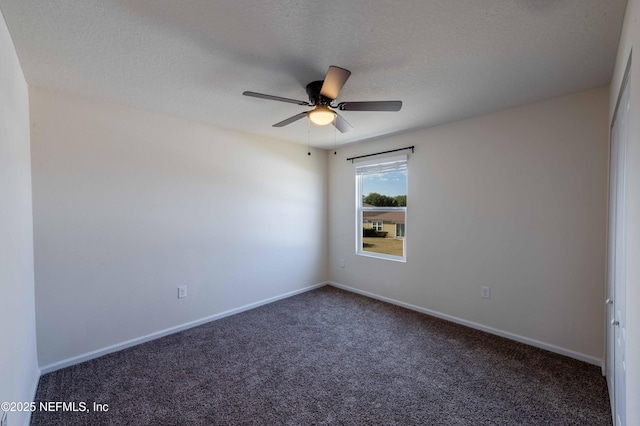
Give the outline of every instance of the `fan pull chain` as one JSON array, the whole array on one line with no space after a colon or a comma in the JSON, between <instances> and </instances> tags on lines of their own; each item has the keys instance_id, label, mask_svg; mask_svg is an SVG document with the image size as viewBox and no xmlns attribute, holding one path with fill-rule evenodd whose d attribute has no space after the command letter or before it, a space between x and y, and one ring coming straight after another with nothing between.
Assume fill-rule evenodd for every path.
<instances>
[{"instance_id":1,"label":"fan pull chain","mask_svg":"<svg viewBox=\"0 0 640 426\"><path fill-rule=\"evenodd\" d=\"M312 155L311 154L310 149L310 127L311 129L310 121L311 120L307 119L308 127L308 156Z\"/></svg>"}]
</instances>

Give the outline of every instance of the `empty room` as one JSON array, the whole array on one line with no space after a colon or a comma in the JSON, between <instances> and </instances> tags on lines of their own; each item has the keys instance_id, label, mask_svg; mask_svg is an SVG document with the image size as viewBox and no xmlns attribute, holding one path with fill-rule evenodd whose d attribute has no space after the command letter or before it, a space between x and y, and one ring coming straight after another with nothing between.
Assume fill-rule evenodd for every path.
<instances>
[{"instance_id":1,"label":"empty room","mask_svg":"<svg viewBox=\"0 0 640 426\"><path fill-rule=\"evenodd\" d=\"M391 425L640 425L640 101L640 68L632 52L640 42L640 0L438 0L318 2L285 0L194 1L144 0L69 1L0 0L0 426L113 424L292 425L324 424Z\"/></svg>"}]
</instances>

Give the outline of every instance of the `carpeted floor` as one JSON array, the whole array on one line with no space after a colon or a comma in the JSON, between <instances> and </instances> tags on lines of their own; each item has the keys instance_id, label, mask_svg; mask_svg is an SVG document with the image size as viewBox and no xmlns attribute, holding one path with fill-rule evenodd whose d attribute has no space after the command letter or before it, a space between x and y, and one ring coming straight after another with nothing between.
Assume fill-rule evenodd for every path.
<instances>
[{"instance_id":1,"label":"carpeted floor","mask_svg":"<svg viewBox=\"0 0 640 426\"><path fill-rule=\"evenodd\" d=\"M86 403L90 412L37 411L32 414L32 425L232 425L236 424L275 425L349 424L365 425L612 425L605 380L598 367L328 286L42 376L38 387L36 403L55 401ZM108 405L108 412L92 412L94 402Z\"/></svg>"}]
</instances>

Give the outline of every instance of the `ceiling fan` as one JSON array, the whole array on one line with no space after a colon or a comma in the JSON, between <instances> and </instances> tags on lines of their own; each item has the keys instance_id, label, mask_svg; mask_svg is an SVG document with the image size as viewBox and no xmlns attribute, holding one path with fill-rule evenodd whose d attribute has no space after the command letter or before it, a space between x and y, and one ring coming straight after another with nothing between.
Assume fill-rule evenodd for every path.
<instances>
[{"instance_id":1,"label":"ceiling fan","mask_svg":"<svg viewBox=\"0 0 640 426\"><path fill-rule=\"evenodd\" d=\"M335 66L330 66L324 80L314 81L306 85L306 91L309 98L309 102L248 91L244 91L242 95L277 101L315 107L314 109L300 113L273 125L273 127L283 127L307 116L314 123L320 125L326 125L331 123L342 133L352 130L352 126L334 110L347 111L399 111L402 106L402 101L378 101L356 102L342 102L334 104L335 99L351 74L348 70Z\"/></svg>"}]
</instances>

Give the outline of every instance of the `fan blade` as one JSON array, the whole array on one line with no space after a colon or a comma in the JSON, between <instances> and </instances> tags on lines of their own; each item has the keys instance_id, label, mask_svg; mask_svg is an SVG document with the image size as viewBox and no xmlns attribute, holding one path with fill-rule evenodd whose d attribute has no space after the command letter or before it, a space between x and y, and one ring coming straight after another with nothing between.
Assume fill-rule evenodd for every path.
<instances>
[{"instance_id":1,"label":"fan blade","mask_svg":"<svg viewBox=\"0 0 640 426\"><path fill-rule=\"evenodd\" d=\"M308 115L308 110L307 112L303 112L293 116L287 119L273 125L273 127L283 127L296 121Z\"/></svg>"},{"instance_id":2,"label":"fan blade","mask_svg":"<svg viewBox=\"0 0 640 426\"><path fill-rule=\"evenodd\" d=\"M338 104L336 108L342 111L399 111L402 106L402 101L372 101L368 102L343 102Z\"/></svg>"},{"instance_id":3,"label":"fan blade","mask_svg":"<svg viewBox=\"0 0 640 426\"><path fill-rule=\"evenodd\" d=\"M352 127L343 117L336 113L335 118L332 124L342 133L345 133L353 129Z\"/></svg>"},{"instance_id":4,"label":"fan blade","mask_svg":"<svg viewBox=\"0 0 640 426\"><path fill-rule=\"evenodd\" d=\"M301 101L293 99L276 96L258 93L249 91L245 91L242 95L253 97L283 102L292 103L300 105L309 106L310 104L305 101Z\"/></svg>"},{"instance_id":5,"label":"fan blade","mask_svg":"<svg viewBox=\"0 0 640 426\"><path fill-rule=\"evenodd\" d=\"M329 99L334 100L337 98L340 91L348 79L351 74L351 72L345 69L335 66L330 66L324 80L320 93L323 96Z\"/></svg>"}]
</instances>

